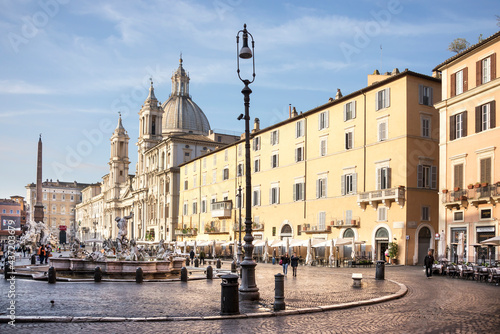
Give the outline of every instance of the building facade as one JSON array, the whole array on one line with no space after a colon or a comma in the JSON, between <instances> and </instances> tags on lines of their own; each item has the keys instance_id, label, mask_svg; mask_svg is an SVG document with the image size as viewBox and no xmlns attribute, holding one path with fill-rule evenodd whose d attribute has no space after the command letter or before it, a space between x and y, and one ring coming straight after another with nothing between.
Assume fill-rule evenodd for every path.
<instances>
[{"instance_id":1,"label":"building facade","mask_svg":"<svg viewBox=\"0 0 500 334\"><path fill-rule=\"evenodd\" d=\"M497 53L500 53L500 32L499 32L437 66L434 70L441 73L443 83L442 88L443 100L435 105L439 110L440 118L440 186L442 201L440 212L439 230L446 240L449 249L442 249L441 254L456 262L461 261L475 262L477 258L490 258L486 248L472 246L489 238L499 235L499 223L500 209L496 204L500 199L500 162L497 149L500 142L500 130L497 126L496 115L496 100L500 100L500 80L497 76ZM461 243L460 236L463 232L465 246L464 257L459 258L457 244ZM498 260L498 255L492 246L492 258Z\"/></svg>"},{"instance_id":2,"label":"building facade","mask_svg":"<svg viewBox=\"0 0 500 334\"><path fill-rule=\"evenodd\" d=\"M239 139L239 137L215 133L211 130L207 117L191 98L189 87L190 79L183 67L181 58L179 66L172 76L172 89L169 97L163 104L156 98L152 81L148 96L139 112L139 137L136 144L138 157L135 175L129 174L128 144L130 139L119 116L118 124L111 138L110 172L104 176L101 183L90 186L83 190L83 202L77 206L77 219L82 240L93 238L114 238L117 234L116 217L123 217L133 213L133 219L128 220L128 237L138 240L167 241L175 240L175 232L178 216L180 179L178 165Z\"/></svg>"},{"instance_id":3,"label":"building facade","mask_svg":"<svg viewBox=\"0 0 500 334\"><path fill-rule=\"evenodd\" d=\"M339 238L352 238L361 244L357 250L375 259L382 259L390 242L396 242L400 248L399 263L412 264L422 263L428 249L435 249L435 233L438 227L438 163L439 117L433 103L441 100L441 83L439 79L406 70L400 73L396 68L392 73L369 75L367 87L343 97L339 93L337 98L319 107L303 113L291 112L288 119L261 130L257 119L251 135L252 195L252 217L255 240L298 240L327 240ZM237 193L240 185L244 188L244 140L202 155L180 165L179 218L178 240L219 241L228 243L237 239L239 226ZM351 257L351 246L340 247L338 256L345 259Z\"/></svg>"},{"instance_id":4,"label":"building facade","mask_svg":"<svg viewBox=\"0 0 500 334\"><path fill-rule=\"evenodd\" d=\"M59 236L59 243L69 243L75 234L77 227L75 223L75 208L77 204L81 202L82 190L89 185L87 184L75 182L63 182L58 180L54 181L48 179L42 183L42 191L43 197L41 201L44 207L44 221L51 230L53 234ZM27 210L29 217L34 217L34 209L36 202L36 185L33 183L26 185L27 193L26 201L27 203Z\"/></svg>"}]
</instances>

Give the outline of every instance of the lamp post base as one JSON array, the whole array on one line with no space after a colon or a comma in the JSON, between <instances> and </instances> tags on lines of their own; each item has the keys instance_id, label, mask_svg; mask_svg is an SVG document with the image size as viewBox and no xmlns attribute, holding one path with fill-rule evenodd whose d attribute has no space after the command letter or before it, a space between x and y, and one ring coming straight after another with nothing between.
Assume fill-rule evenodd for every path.
<instances>
[{"instance_id":1,"label":"lamp post base","mask_svg":"<svg viewBox=\"0 0 500 334\"><path fill-rule=\"evenodd\" d=\"M241 262L242 277L240 286L239 291L240 300L245 300L254 301L260 299L260 293L255 281L255 268L257 264L254 262L245 260Z\"/></svg>"}]
</instances>

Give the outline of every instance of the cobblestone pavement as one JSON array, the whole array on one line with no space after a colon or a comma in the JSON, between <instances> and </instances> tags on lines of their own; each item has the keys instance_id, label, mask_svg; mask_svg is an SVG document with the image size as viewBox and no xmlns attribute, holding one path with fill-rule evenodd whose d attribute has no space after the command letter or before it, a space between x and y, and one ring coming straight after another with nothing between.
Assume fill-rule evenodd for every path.
<instances>
[{"instance_id":1,"label":"cobblestone pavement","mask_svg":"<svg viewBox=\"0 0 500 334\"><path fill-rule=\"evenodd\" d=\"M378 304L347 309L314 313L246 319L191 321L131 322L33 323L17 323L14 329L5 324L0 324L0 333L33 333L38 332L63 333L85 333L97 331L104 333L134 332L149 333L169 332L184 333L272 333L280 332L349 333L498 333L500 328L500 287L494 285L444 277L426 278L421 267L386 267L386 278L400 282L408 286L408 294L403 298ZM364 286L360 289L354 289L342 282L350 280L350 274L354 272L363 273L363 277L374 277L375 268L331 268L299 267L299 277L293 278L290 273L285 282L287 310L294 307L299 308L357 300L356 298L367 299L390 293L394 284L388 281L378 282L371 279L364 279ZM183 286L179 283L152 285L158 283L147 283L142 285L128 284L130 288L141 289L150 285L156 293L143 295L127 293L123 284L104 283L117 288L121 307L135 316L145 313L149 316L165 316L174 309L182 309L185 315L194 315L208 311L218 313L220 309L220 282L192 281ZM253 312L262 311L268 306L274 295L272 274L278 272L281 267L259 264L257 268L257 284L263 298L262 308ZM95 284L75 284L75 290L87 290L88 299L83 299L72 307L63 306L52 313L82 314L93 308L97 301L116 298L110 295L96 299ZM37 310L36 314L50 315L52 311L45 296L34 294L30 301L34 306L30 311ZM31 291L36 291L33 286L40 288L63 289L64 282L55 285L27 281ZM204 284L215 284L210 295L196 288ZM181 298L170 298L169 290L179 288ZM138 297L141 301L154 300L145 307L138 302L129 299ZM5 309L4 286L2 292L1 312ZM58 307L60 294L55 297L54 309ZM108 303L109 311L116 312L116 306ZM120 315L106 311L100 315L115 316ZM179 305L172 305L174 300L182 300ZM165 313L155 313L161 309L163 304ZM75 295L69 289L63 293ZM378 289L382 290L383 294L376 294ZM193 292L200 295L193 299Z\"/></svg>"}]
</instances>

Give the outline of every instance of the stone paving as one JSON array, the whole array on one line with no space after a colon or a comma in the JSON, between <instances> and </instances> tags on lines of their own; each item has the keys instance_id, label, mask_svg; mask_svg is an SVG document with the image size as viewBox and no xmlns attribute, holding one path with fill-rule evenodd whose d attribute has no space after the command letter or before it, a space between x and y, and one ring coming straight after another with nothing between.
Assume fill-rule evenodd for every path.
<instances>
[{"instance_id":1,"label":"stone paving","mask_svg":"<svg viewBox=\"0 0 500 334\"><path fill-rule=\"evenodd\" d=\"M253 317L249 319L173 321L81 322L60 323L54 322L17 323L15 329L6 324L0 324L0 333L31 333L44 331L53 333L126 332L156 333L161 332L192 333L267 333L271 332L380 333L384 332L409 333L498 333L500 328L500 286L439 276L427 280L421 267L386 267L386 278L403 283L408 287L408 294L400 299L377 304L337 310L282 316L277 316L269 311L274 295L274 274L280 271L280 266L258 264L257 269L257 282L262 298L257 309L240 303L240 312L260 312L262 317ZM26 294L17 297L18 303L17 315L65 315L124 316L140 317L149 316L161 316L166 321L166 316L208 316L218 314L220 310L220 280L208 281L201 280L184 283L145 283L141 285L133 283L57 283L51 286L45 282L17 281L16 290ZM382 282L374 280L375 268L333 268L299 267L299 274L297 278L292 277L290 272L285 282L287 310L302 309L309 307L361 300L388 295L399 290L399 286L387 280ZM362 273L364 277L362 289L352 288L350 276L354 272ZM5 309L5 284L0 283L2 298L0 312ZM21 301L25 299L30 300L23 305ZM50 306L50 300L54 300L54 306Z\"/></svg>"}]
</instances>

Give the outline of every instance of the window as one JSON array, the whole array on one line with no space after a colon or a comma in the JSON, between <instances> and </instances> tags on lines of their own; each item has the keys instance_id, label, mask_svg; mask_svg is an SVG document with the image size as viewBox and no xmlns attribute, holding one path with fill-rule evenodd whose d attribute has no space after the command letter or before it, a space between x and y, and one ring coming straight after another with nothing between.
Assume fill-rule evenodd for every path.
<instances>
[{"instance_id":1,"label":"window","mask_svg":"<svg viewBox=\"0 0 500 334\"><path fill-rule=\"evenodd\" d=\"M63 194L62 197L62 201L65 201L65 194Z\"/></svg>"},{"instance_id":2,"label":"window","mask_svg":"<svg viewBox=\"0 0 500 334\"><path fill-rule=\"evenodd\" d=\"M53 205L52 208L52 213L56 213L57 209L56 205Z\"/></svg>"},{"instance_id":3,"label":"window","mask_svg":"<svg viewBox=\"0 0 500 334\"><path fill-rule=\"evenodd\" d=\"M241 144L239 144L238 147L238 156L241 156L242 154L243 149L243 145Z\"/></svg>"},{"instance_id":4,"label":"window","mask_svg":"<svg viewBox=\"0 0 500 334\"><path fill-rule=\"evenodd\" d=\"M275 154L274 152L271 158L271 168L275 168L279 166L279 153L275 152Z\"/></svg>"},{"instance_id":5,"label":"window","mask_svg":"<svg viewBox=\"0 0 500 334\"><path fill-rule=\"evenodd\" d=\"M45 192L43 195L43 199L46 200L47 200L47 195Z\"/></svg>"},{"instance_id":6,"label":"window","mask_svg":"<svg viewBox=\"0 0 500 334\"><path fill-rule=\"evenodd\" d=\"M237 166L237 176L243 176L244 174L244 167L243 163L239 163Z\"/></svg>"},{"instance_id":7,"label":"window","mask_svg":"<svg viewBox=\"0 0 500 334\"><path fill-rule=\"evenodd\" d=\"M193 176L193 186L194 188L197 187L197 176L195 176L197 175Z\"/></svg>"},{"instance_id":8,"label":"window","mask_svg":"<svg viewBox=\"0 0 500 334\"><path fill-rule=\"evenodd\" d=\"M421 119L421 136L425 138L430 138L431 136L431 121L430 117L422 116Z\"/></svg>"},{"instance_id":9,"label":"window","mask_svg":"<svg viewBox=\"0 0 500 334\"><path fill-rule=\"evenodd\" d=\"M3 208L2 213L6 213L6 209L4 209Z\"/></svg>"},{"instance_id":10,"label":"window","mask_svg":"<svg viewBox=\"0 0 500 334\"><path fill-rule=\"evenodd\" d=\"M72 194L70 197L70 201L74 201L74 197Z\"/></svg>"},{"instance_id":11,"label":"window","mask_svg":"<svg viewBox=\"0 0 500 334\"><path fill-rule=\"evenodd\" d=\"M52 196L53 201L54 200L56 199L56 195L54 193Z\"/></svg>"},{"instance_id":12,"label":"window","mask_svg":"<svg viewBox=\"0 0 500 334\"><path fill-rule=\"evenodd\" d=\"M467 81L468 73L468 69L467 67L457 72L452 74L450 80L450 93L451 97L458 95L468 90L468 85Z\"/></svg>"},{"instance_id":13,"label":"window","mask_svg":"<svg viewBox=\"0 0 500 334\"><path fill-rule=\"evenodd\" d=\"M202 185L205 186L206 184L206 180L207 176L206 173L203 173L202 176Z\"/></svg>"},{"instance_id":14,"label":"window","mask_svg":"<svg viewBox=\"0 0 500 334\"><path fill-rule=\"evenodd\" d=\"M377 190L387 189L391 188L391 168L387 167L377 168Z\"/></svg>"},{"instance_id":15,"label":"window","mask_svg":"<svg viewBox=\"0 0 500 334\"><path fill-rule=\"evenodd\" d=\"M322 138L320 141L320 156L326 156L327 152L327 138Z\"/></svg>"},{"instance_id":16,"label":"window","mask_svg":"<svg viewBox=\"0 0 500 334\"><path fill-rule=\"evenodd\" d=\"M183 215L188 215L188 204L186 201L183 205Z\"/></svg>"},{"instance_id":17,"label":"window","mask_svg":"<svg viewBox=\"0 0 500 334\"><path fill-rule=\"evenodd\" d=\"M356 173L352 173L350 174L346 174L341 176L341 194L343 195L352 194L356 193L357 185L357 175Z\"/></svg>"},{"instance_id":18,"label":"window","mask_svg":"<svg viewBox=\"0 0 500 334\"><path fill-rule=\"evenodd\" d=\"M457 164L453 166L453 170L454 176L453 174L454 182L453 181L454 188L458 188L462 189L463 187L463 179L464 181L463 169L464 165L462 164Z\"/></svg>"},{"instance_id":19,"label":"window","mask_svg":"<svg viewBox=\"0 0 500 334\"><path fill-rule=\"evenodd\" d=\"M328 128L329 124L328 119L329 118L328 116L329 112L327 111L323 111L325 112L321 112L318 116L319 128L317 129L322 130Z\"/></svg>"},{"instance_id":20,"label":"window","mask_svg":"<svg viewBox=\"0 0 500 334\"><path fill-rule=\"evenodd\" d=\"M327 230L326 229L325 225L326 217L326 212L322 211L323 212L318 212L318 225L317 229L321 231Z\"/></svg>"},{"instance_id":21,"label":"window","mask_svg":"<svg viewBox=\"0 0 500 334\"><path fill-rule=\"evenodd\" d=\"M301 120L296 122L296 138L299 138L304 136L304 120Z\"/></svg>"},{"instance_id":22,"label":"window","mask_svg":"<svg viewBox=\"0 0 500 334\"><path fill-rule=\"evenodd\" d=\"M185 180L184 185L184 190L187 190L188 188L188 180Z\"/></svg>"},{"instance_id":23,"label":"window","mask_svg":"<svg viewBox=\"0 0 500 334\"><path fill-rule=\"evenodd\" d=\"M476 86L479 86L480 84L484 84L496 78L496 53L490 56L481 60L476 63Z\"/></svg>"},{"instance_id":24,"label":"window","mask_svg":"<svg viewBox=\"0 0 500 334\"><path fill-rule=\"evenodd\" d=\"M431 87L426 86L422 85L419 85L419 104L430 106L433 106L433 88Z\"/></svg>"},{"instance_id":25,"label":"window","mask_svg":"<svg viewBox=\"0 0 500 334\"><path fill-rule=\"evenodd\" d=\"M215 153L213 156L213 165L215 166L217 162L217 156Z\"/></svg>"},{"instance_id":26,"label":"window","mask_svg":"<svg viewBox=\"0 0 500 334\"><path fill-rule=\"evenodd\" d=\"M260 150L261 148L261 137L256 137L254 138L253 139L253 150L256 151Z\"/></svg>"},{"instance_id":27,"label":"window","mask_svg":"<svg viewBox=\"0 0 500 334\"><path fill-rule=\"evenodd\" d=\"M300 147L296 147L295 152L295 161L298 162L303 161L304 159L304 147L302 146L298 146Z\"/></svg>"},{"instance_id":28,"label":"window","mask_svg":"<svg viewBox=\"0 0 500 334\"><path fill-rule=\"evenodd\" d=\"M212 172L212 183L216 183L217 177L216 178L217 172L217 171L215 168Z\"/></svg>"},{"instance_id":29,"label":"window","mask_svg":"<svg viewBox=\"0 0 500 334\"><path fill-rule=\"evenodd\" d=\"M327 180L326 176L324 176L316 180L316 198L323 198L327 197Z\"/></svg>"},{"instance_id":30,"label":"window","mask_svg":"<svg viewBox=\"0 0 500 334\"><path fill-rule=\"evenodd\" d=\"M186 167L188 166L184 167L184 175L187 175L188 171L188 167Z\"/></svg>"},{"instance_id":31,"label":"window","mask_svg":"<svg viewBox=\"0 0 500 334\"><path fill-rule=\"evenodd\" d=\"M378 122L378 141L384 141L387 139L388 135L388 124L387 120L383 120Z\"/></svg>"},{"instance_id":32,"label":"window","mask_svg":"<svg viewBox=\"0 0 500 334\"><path fill-rule=\"evenodd\" d=\"M376 109L377 111L382 109L387 108L390 106L390 88L387 88L383 90L377 92L375 98L376 96Z\"/></svg>"},{"instance_id":33,"label":"window","mask_svg":"<svg viewBox=\"0 0 500 334\"><path fill-rule=\"evenodd\" d=\"M228 161L228 152L227 148L224 152L224 157L225 161Z\"/></svg>"},{"instance_id":34,"label":"window","mask_svg":"<svg viewBox=\"0 0 500 334\"><path fill-rule=\"evenodd\" d=\"M279 130L275 130L270 133L270 144L273 145L277 145L279 142Z\"/></svg>"},{"instance_id":35,"label":"window","mask_svg":"<svg viewBox=\"0 0 500 334\"><path fill-rule=\"evenodd\" d=\"M352 101L344 105L344 121L347 121L356 118L356 101Z\"/></svg>"},{"instance_id":36,"label":"window","mask_svg":"<svg viewBox=\"0 0 500 334\"><path fill-rule=\"evenodd\" d=\"M419 188L436 189L437 185L437 166L431 166L419 164L418 166L417 164L417 187Z\"/></svg>"},{"instance_id":37,"label":"window","mask_svg":"<svg viewBox=\"0 0 500 334\"><path fill-rule=\"evenodd\" d=\"M421 209L421 220L424 221L430 221L430 207L428 206L422 206Z\"/></svg>"},{"instance_id":38,"label":"window","mask_svg":"<svg viewBox=\"0 0 500 334\"><path fill-rule=\"evenodd\" d=\"M260 206L260 205L261 196L260 187L255 187L253 188L252 205L255 206Z\"/></svg>"},{"instance_id":39,"label":"window","mask_svg":"<svg viewBox=\"0 0 500 334\"><path fill-rule=\"evenodd\" d=\"M202 198L201 205L201 213L206 213L207 211L207 204L206 206L207 202L205 197L203 200Z\"/></svg>"},{"instance_id":40,"label":"window","mask_svg":"<svg viewBox=\"0 0 500 334\"><path fill-rule=\"evenodd\" d=\"M277 184L272 184L270 190L270 204L279 204L279 185Z\"/></svg>"},{"instance_id":41,"label":"window","mask_svg":"<svg viewBox=\"0 0 500 334\"><path fill-rule=\"evenodd\" d=\"M254 172L259 172L260 170L260 158L256 158L254 161Z\"/></svg>"},{"instance_id":42,"label":"window","mask_svg":"<svg viewBox=\"0 0 500 334\"><path fill-rule=\"evenodd\" d=\"M272 236L276 236L277 231L276 227L272 227Z\"/></svg>"},{"instance_id":43,"label":"window","mask_svg":"<svg viewBox=\"0 0 500 334\"><path fill-rule=\"evenodd\" d=\"M223 180L228 180L229 178L229 168L227 167L226 166L223 170Z\"/></svg>"},{"instance_id":44,"label":"window","mask_svg":"<svg viewBox=\"0 0 500 334\"><path fill-rule=\"evenodd\" d=\"M480 182L483 183L490 183L491 181L491 157L489 157L480 160Z\"/></svg>"},{"instance_id":45,"label":"window","mask_svg":"<svg viewBox=\"0 0 500 334\"><path fill-rule=\"evenodd\" d=\"M353 131L351 130L346 132L345 133L345 149L348 150L353 148Z\"/></svg>"},{"instance_id":46,"label":"window","mask_svg":"<svg viewBox=\"0 0 500 334\"><path fill-rule=\"evenodd\" d=\"M304 197L305 184L302 180L301 182L296 182L293 186L293 200L295 201L299 201L304 200L305 195Z\"/></svg>"},{"instance_id":47,"label":"window","mask_svg":"<svg viewBox=\"0 0 500 334\"><path fill-rule=\"evenodd\" d=\"M378 213L377 217L377 221L387 221L387 207L378 207L377 212Z\"/></svg>"},{"instance_id":48,"label":"window","mask_svg":"<svg viewBox=\"0 0 500 334\"><path fill-rule=\"evenodd\" d=\"M455 211L453 214L453 221L458 222L462 222L464 219L464 212L462 211Z\"/></svg>"},{"instance_id":49,"label":"window","mask_svg":"<svg viewBox=\"0 0 500 334\"><path fill-rule=\"evenodd\" d=\"M192 214L197 214L197 203L196 201L192 203Z\"/></svg>"},{"instance_id":50,"label":"window","mask_svg":"<svg viewBox=\"0 0 500 334\"><path fill-rule=\"evenodd\" d=\"M450 140L458 139L459 138L466 137L467 135L467 111L466 111L450 116Z\"/></svg>"},{"instance_id":51,"label":"window","mask_svg":"<svg viewBox=\"0 0 500 334\"><path fill-rule=\"evenodd\" d=\"M10 211L11 215L13 212L12 208Z\"/></svg>"},{"instance_id":52,"label":"window","mask_svg":"<svg viewBox=\"0 0 500 334\"><path fill-rule=\"evenodd\" d=\"M476 116L475 120L476 124L476 133L490 129L495 128L496 124L495 105L495 101L476 107Z\"/></svg>"}]
</instances>

